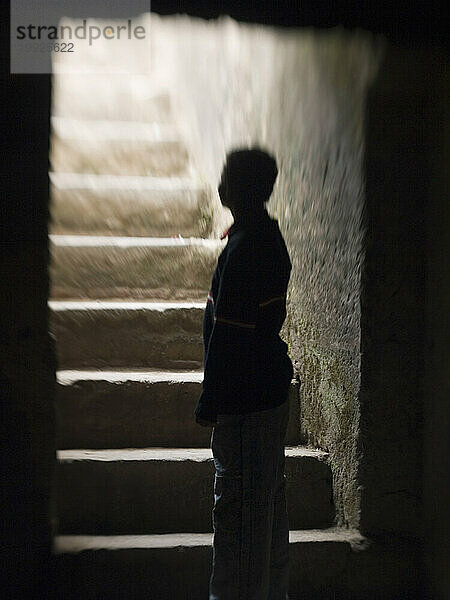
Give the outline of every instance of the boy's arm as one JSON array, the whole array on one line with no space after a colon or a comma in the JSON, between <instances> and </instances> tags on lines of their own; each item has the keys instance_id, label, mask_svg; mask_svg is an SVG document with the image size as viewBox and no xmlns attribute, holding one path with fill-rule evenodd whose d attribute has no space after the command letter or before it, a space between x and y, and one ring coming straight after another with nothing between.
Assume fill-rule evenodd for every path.
<instances>
[{"instance_id":1,"label":"boy's arm","mask_svg":"<svg viewBox=\"0 0 450 600\"><path fill-rule=\"evenodd\" d=\"M217 297L214 306L214 322L204 362L204 371L203 390L194 413L197 420L215 421L225 402L244 393L252 379L251 375L255 362L255 340L254 331L256 326L259 298L258 262L255 248L249 244L231 250L223 267Z\"/></svg>"}]
</instances>

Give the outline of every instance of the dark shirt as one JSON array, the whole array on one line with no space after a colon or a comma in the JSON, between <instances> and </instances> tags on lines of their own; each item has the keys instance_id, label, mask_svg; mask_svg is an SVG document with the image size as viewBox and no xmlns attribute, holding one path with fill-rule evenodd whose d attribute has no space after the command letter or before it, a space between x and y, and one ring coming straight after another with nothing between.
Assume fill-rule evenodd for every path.
<instances>
[{"instance_id":1,"label":"dark shirt","mask_svg":"<svg viewBox=\"0 0 450 600\"><path fill-rule=\"evenodd\" d=\"M271 218L265 210L260 216L235 222L224 236L228 234L228 241L219 257L214 271L203 317L204 368L203 389L194 413L195 417L215 422L218 414L241 414L275 407L286 401L293 372L292 363L287 353L287 345L278 335L286 316L286 293L292 266L287 249L276 220Z\"/></svg>"}]
</instances>

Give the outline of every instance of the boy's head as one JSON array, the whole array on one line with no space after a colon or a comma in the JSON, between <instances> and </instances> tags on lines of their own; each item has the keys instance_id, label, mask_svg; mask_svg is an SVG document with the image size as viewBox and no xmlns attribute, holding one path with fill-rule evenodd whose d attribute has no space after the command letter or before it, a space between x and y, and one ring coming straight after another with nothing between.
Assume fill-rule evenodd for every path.
<instances>
[{"instance_id":1,"label":"boy's head","mask_svg":"<svg viewBox=\"0 0 450 600\"><path fill-rule=\"evenodd\" d=\"M221 201L224 206L243 211L250 211L260 209L271 195L278 171L275 159L259 148L233 150L227 154L218 190Z\"/></svg>"}]
</instances>

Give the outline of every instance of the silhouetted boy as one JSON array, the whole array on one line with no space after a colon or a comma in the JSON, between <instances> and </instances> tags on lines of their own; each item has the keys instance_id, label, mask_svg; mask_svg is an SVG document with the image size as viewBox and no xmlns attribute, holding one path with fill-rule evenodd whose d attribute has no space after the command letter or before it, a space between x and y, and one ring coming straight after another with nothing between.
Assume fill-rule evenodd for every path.
<instances>
[{"instance_id":1,"label":"silhouetted boy","mask_svg":"<svg viewBox=\"0 0 450 600\"><path fill-rule=\"evenodd\" d=\"M293 366L279 333L286 316L286 293L291 270L291 262L277 222L269 216L265 208L278 173L275 160L261 149L253 148L233 151L227 155L218 190L222 204L231 210L235 222L222 237L228 236L227 244L220 255L214 272L203 318L204 364L203 390L194 413L198 424L213 427L211 443L215 467L213 521L214 530L212 575L210 579L209 600L286 600L288 596L289 529L285 495L285 438L289 415L288 391L293 374Z\"/></svg>"}]
</instances>

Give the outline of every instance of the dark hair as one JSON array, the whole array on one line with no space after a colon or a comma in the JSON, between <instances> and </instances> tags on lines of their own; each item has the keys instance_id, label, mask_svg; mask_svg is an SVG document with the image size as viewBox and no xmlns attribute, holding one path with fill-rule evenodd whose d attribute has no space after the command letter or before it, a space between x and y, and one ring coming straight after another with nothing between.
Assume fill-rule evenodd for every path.
<instances>
[{"instance_id":1,"label":"dark hair","mask_svg":"<svg viewBox=\"0 0 450 600\"><path fill-rule=\"evenodd\" d=\"M262 149L257 147L233 150L227 154L225 163L227 187L232 197L238 200L244 200L254 205L262 204L268 201L273 189L274 184L278 174L277 164L274 158Z\"/></svg>"}]
</instances>

